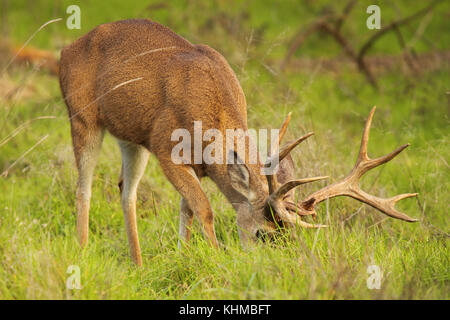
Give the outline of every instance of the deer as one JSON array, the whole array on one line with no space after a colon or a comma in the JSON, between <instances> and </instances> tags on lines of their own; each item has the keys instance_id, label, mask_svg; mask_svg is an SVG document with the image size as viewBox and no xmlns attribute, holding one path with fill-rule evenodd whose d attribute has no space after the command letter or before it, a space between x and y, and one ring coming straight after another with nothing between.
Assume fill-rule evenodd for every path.
<instances>
[{"instance_id":1,"label":"deer","mask_svg":"<svg viewBox=\"0 0 450 320\"><path fill-rule=\"evenodd\" d=\"M136 212L137 188L151 154L155 156L165 176L181 196L179 215L179 247L189 242L194 215L199 220L205 237L211 247L219 247L214 228L214 213L200 182L202 178L209 177L236 211L239 238L244 248L256 241L261 233L278 231L280 226L310 228L321 228L327 225L311 224L301 219L306 216L316 216L316 205L327 199L339 196L351 197L369 205L390 217L410 222L418 221L395 209L395 204L401 199L417 196L416 193L401 194L390 198L380 198L365 192L358 187L359 180L366 172L391 160L409 145L404 145L387 155L374 159L369 158L367 152L370 127L375 108L371 110L366 123L356 164L348 176L311 194L302 200L295 201L293 191L297 186L328 178L318 177L295 179L294 166L290 152L313 133L309 133L280 147L275 144L264 162L259 156L256 163L249 163L247 151L242 155L235 150L229 150L226 156L234 161L223 163L173 163L170 153L176 142L171 141L171 132L179 127L193 132L193 121L202 121L203 130L213 128L223 132L227 129L248 130L246 98L237 77L226 60L219 52L204 44L193 44L161 24L147 19L130 19L100 25L61 50L59 70L60 89L68 110L73 148L78 174L76 193L77 235L81 248L88 244L89 212L93 174L105 131L116 137L122 156L122 163L119 184L123 212L131 257L135 264L143 266L138 235ZM283 138L291 118L290 113L280 128L279 143ZM264 175L261 169L270 167L278 160L277 170Z\"/></svg>"}]
</instances>

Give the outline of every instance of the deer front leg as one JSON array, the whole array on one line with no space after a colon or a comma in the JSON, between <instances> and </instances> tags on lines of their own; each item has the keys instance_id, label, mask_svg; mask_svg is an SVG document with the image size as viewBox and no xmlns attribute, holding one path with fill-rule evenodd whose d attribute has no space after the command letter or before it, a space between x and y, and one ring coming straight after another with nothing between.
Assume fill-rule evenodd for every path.
<instances>
[{"instance_id":1,"label":"deer front leg","mask_svg":"<svg viewBox=\"0 0 450 320\"><path fill-rule=\"evenodd\" d=\"M188 206L197 217L202 225L204 234L212 247L218 247L218 243L216 237L214 227L214 216L209 202L204 192L201 187L199 179L191 167L184 165L176 165L170 160L164 160L160 159L160 163L164 173L168 179L181 195ZM186 222L186 216L184 216L180 222L180 238L181 236L181 231L186 231L185 227L181 228L181 223ZM188 230L186 234L188 238L190 233ZM192 223L192 218L187 217Z\"/></svg>"}]
</instances>

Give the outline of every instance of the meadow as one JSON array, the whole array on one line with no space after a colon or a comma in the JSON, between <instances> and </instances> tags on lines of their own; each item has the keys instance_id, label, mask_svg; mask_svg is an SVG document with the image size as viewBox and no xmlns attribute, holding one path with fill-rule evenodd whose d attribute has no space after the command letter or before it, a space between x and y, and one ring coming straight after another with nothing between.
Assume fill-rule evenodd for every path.
<instances>
[{"instance_id":1,"label":"meadow","mask_svg":"<svg viewBox=\"0 0 450 320\"><path fill-rule=\"evenodd\" d=\"M11 57L0 56L0 257L0 299L450 299L449 232L450 87L449 64L450 36L449 2L438 3L433 11L401 28L403 37L417 57L424 57L412 73L401 58L405 54L394 31L377 41L368 54L379 88L375 90L331 38L321 33L314 34L301 46L283 72L279 67L296 32L328 10L342 11L343 4L329 1L284 1L277 4L271 1L132 1L27 1L2 2L2 34L15 44L21 45L47 20L67 16L65 9L70 4L79 4L82 15L82 30L67 30L64 21L49 25L31 40L30 45L59 54L60 49L99 24L126 18L149 18L165 25L194 43L205 43L221 52L235 71L247 97L249 128L278 128L289 111L293 114L286 141L313 130L316 134L293 151L298 177L330 175L329 181L298 187L299 198L331 182L342 179L354 165L365 120L372 106L377 105L369 146L369 156L383 156L406 142L412 145L392 161L367 174L360 185L364 190L382 197L411 192L419 193L418 197L401 201L396 207L420 222L409 223L389 218L372 208L349 198L333 198L318 207L318 221L330 226L318 230L295 228L272 244L259 243L245 252L239 242L235 212L213 183L205 178L202 182L214 210L216 233L222 248L216 250L209 247L196 220L191 245L181 251L177 249L179 195L163 175L156 158L152 155L138 190L137 208L143 267L136 267L130 260L117 183L121 164L119 148L112 135L106 135L95 173L90 214L90 243L83 251L76 240L75 190L77 178L66 108L62 100L57 78L38 68L14 65L4 68ZM365 26L369 1L359 1L342 27L352 45L358 47L374 32ZM415 1L372 1L380 6L383 24L419 10L424 4ZM381 289L368 289L368 268L376 264L382 272ZM81 289L70 290L66 285L70 265L80 267ZM442 59L433 58L435 53L447 53Z\"/></svg>"}]
</instances>

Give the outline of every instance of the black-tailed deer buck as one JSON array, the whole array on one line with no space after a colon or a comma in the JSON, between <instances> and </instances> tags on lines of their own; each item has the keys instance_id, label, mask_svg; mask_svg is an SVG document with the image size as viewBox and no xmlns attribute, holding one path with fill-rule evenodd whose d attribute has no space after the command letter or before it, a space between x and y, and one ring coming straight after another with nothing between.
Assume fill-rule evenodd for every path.
<instances>
[{"instance_id":1,"label":"black-tailed deer buck","mask_svg":"<svg viewBox=\"0 0 450 320\"><path fill-rule=\"evenodd\" d=\"M174 129L183 128L192 132L194 121L201 121L203 130L214 129L224 132L228 129L247 131L246 99L236 76L222 55L206 45L194 45L160 24L146 20L125 20L99 26L62 50L60 62L60 85L69 113L74 150L79 176L77 190L77 230L80 243L83 247L88 242L88 222L92 177L105 129L117 138L122 154L122 166L120 182L121 199L132 258L138 265L142 264L136 220L136 195L138 184L143 174L150 152L156 156L165 175L181 195L179 241L188 241L194 213L200 221L206 236L212 246L218 246L213 224L214 216L208 200L200 184L200 178L207 176L211 178L237 211L237 223L242 244L256 238L259 231L275 231L279 224L306 227L319 227L300 220L303 215L315 215L315 206L326 199L337 196L349 196L366 203L392 217L410 222L417 221L394 209L395 202L417 194L405 194L386 199L367 194L358 187L358 181L367 171L389 161L409 145L405 145L385 156L371 160L367 154L369 131L375 108L371 111L366 124L356 165L346 178L315 192L298 203L293 200L292 189L302 184L326 178L293 179L293 164L288 152L312 134L308 134L279 149L275 148L266 162L249 163L247 154L240 155L223 147L224 154L233 158L233 163L194 164L195 162L176 164L171 158L172 149L178 142L170 140ZM276 175L263 175L261 169L280 159L280 169ZM290 119L289 115L280 131L279 140L283 137Z\"/></svg>"}]
</instances>

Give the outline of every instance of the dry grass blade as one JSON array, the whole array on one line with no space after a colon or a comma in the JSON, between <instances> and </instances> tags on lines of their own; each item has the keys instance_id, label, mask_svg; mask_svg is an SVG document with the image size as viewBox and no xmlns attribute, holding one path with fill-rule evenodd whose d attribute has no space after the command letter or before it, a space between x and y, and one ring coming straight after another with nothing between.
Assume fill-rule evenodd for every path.
<instances>
[{"instance_id":1,"label":"dry grass blade","mask_svg":"<svg viewBox=\"0 0 450 320\"><path fill-rule=\"evenodd\" d=\"M34 37L34 36L48 25L52 23L57 22L62 20L62 18L56 18L58 19L53 19L48 21L39 27L27 40L22 46L10 60L2 71L2 73L5 72L14 60L27 45Z\"/></svg>"},{"instance_id":2,"label":"dry grass blade","mask_svg":"<svg viewBox=\"0 0 450 320\"><path fill-rule=\"evenodd\" d=\"M42 116L27 121L15 129L3 139L0 143L0 148L12 139L24 129L30 125L33 122L37 120L48 119L54 119L57 117L53 116Z\"/></svg>"},{"instance_id":3,"label":"dry grass blade","mask_svg":"<svg viewBox=\"0 0 450 320\"><path fill-rule=\"evenodd\" d=\"M20 161L29 153L45 140L50 136L48 134L43 137L29 149L24 153L17 159L5 170L4 170L0 176L6 178L8 174L10 169L11 169Z\"/></svg>"}]
</instances>

